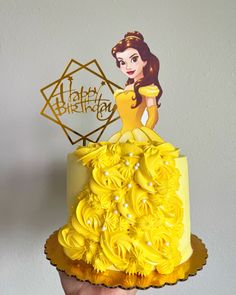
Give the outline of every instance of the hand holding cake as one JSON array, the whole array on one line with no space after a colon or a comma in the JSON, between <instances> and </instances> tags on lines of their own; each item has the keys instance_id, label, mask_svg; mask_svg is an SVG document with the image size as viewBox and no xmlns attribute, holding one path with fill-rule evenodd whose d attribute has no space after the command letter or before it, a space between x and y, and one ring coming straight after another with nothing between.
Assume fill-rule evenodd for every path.
<instances>
[{"instance_id":1,"label":"hand holding cake","mask_svg":"<svg viewBox=\"0 0 236 295\"><path fill-rule=\"evenodd\" d=\"M86 282L81 282L79 281L75 278L67 276L64 272L59 272L61 283L66 295L68 294L71 295L134 295L138 292L134 289L130 290L117 289L113 289L100 286L95 286L90 284Z\"/></svg>"}]
</instances>

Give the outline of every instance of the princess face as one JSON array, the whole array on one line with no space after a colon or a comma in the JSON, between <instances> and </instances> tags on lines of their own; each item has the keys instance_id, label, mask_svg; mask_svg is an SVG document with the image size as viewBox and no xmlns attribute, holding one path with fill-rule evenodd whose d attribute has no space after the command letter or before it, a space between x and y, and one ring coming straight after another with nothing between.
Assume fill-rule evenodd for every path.
<instances>
[{"instance_id":1,"label":"princess face","mask_svg":"<svg viewBox=\"0 0 236 295\"><path fill-rule=\"evenodd\" d=\"M128 48L122 52L117 52L116 57L118 61L120 69L128 78L133 79L135 80L143 77L143 69L147 63L147 61L143 61L137 49L132 48Z\"/></svg>"}]
</instances>

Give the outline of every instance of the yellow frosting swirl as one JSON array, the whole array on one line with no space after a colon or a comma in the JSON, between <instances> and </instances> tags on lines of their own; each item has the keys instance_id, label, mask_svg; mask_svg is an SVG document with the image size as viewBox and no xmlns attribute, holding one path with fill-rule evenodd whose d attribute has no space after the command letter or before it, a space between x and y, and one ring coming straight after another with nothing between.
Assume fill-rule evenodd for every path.
<instances>
[{"instance_id":1,"label":"yellow frosting swirl","mask_svg":"<svg viewBox=\"0 0 236 295\"><path fill-rule=\"evenodd\" d=\"M139 274L145 276L155 269L162 274L171 273L181 260L181 256L178 250L179 241L183 233L183 213L182 202L178 194L180 172L175 165L175 158L179 156L179 150L169 143L151 142L139 142L130 140L124 143L117 143L103 142L90 144L86 147L79 147L75 152L79 160L91 170L91 176L88 183L78 195L78 200L69 223L61 228L58 235L58 239L63 248L66 255L73 260L81 259L90 264L98 271L104 271L112 267L130 274Z\"/></svg>"}]
</instances>

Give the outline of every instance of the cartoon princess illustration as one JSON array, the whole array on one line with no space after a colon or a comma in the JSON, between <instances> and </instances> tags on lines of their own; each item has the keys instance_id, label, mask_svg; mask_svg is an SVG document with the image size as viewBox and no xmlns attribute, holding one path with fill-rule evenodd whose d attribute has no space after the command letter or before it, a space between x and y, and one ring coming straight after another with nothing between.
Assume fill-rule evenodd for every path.
<instances>
[{"instance_id":1,"label":"cartoon princess illustration","mask_svg":"<svg viewBox=\"0 0 236 295\"><path fill-rule=\"evenodd\" d=\"M116 64L120 69L128 78L125 88L116 90L114 94L118 111L123 125L122 129L110 138L108 142L124 142L129 139L133 139L139 141L155 140L160 142L164 141L157 133L152 130L155 126L159 118L158 109L160 107L159 100L162 94L162 90L158 79L159 67L159 59L153 54L152 54L141 33L135 31L126 33L123 39L116 44L112 49L112 54L116 61ZM145 109L147 109L148 119L144 127L141 121Z\"/></svg>"}]
</instances>

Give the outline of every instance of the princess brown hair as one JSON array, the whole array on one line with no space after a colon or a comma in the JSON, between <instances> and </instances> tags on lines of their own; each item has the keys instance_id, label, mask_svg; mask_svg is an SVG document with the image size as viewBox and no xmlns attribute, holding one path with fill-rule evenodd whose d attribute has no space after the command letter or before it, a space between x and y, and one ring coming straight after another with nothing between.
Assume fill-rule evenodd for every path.
<instances>
[{"instance_id":1,"label":"princess brown hair","mask_svg":"<svg viewBox=\"0 0 236 295\"><path fill-rule=\"evenodd\" d=\"M160 107L159 100L162 94L162 89L159 82L158 78L159 68L159 60L155 55L151 53L149 47L144 41L143 35L136 31L132 32L125 33L124 39L120 41L113 47L111 52L113 56L116 60L116 66L120 67L119 61L117 60L116 53L118 52L122 52L128 48L132 48L136 49L139 53L143 61L147 61L147 63L143 70L144 77L138 80L134 83L134 81L134 79L128 78L127 83L126 81L126 86L133 83L134 85L135 98L132 99L136 100L136 105L132 107L135 108L142 102L142 96L139 94L138 89L143 86L147 86L151 84L155 84L159 89L159 93L156 98L157 106Z\"/></svg>"}]
</instances>

